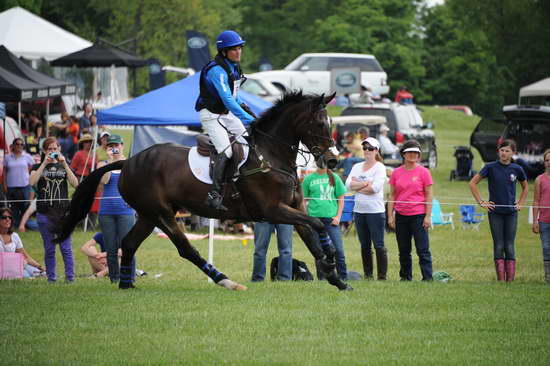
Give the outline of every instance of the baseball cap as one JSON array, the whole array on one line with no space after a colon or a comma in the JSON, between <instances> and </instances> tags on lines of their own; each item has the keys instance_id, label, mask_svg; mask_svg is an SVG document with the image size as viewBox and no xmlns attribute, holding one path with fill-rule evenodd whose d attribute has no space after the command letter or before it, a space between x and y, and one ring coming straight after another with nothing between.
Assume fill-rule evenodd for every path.
<instances>
[{"instance_id":1,"label":"baseball cap","mask_svg":"<svg viewBox=\"0 0 550 366\"><path fill-rule=\"evenodd\" d=\"M389 127L387 125L383 124L382 124L379 129L381 131L379 132L390 131Z\"/></svg>"},{"instance_id":2,"label":"baseball cap","mask_svg":"<svg viewBox=\"0 0 550 366\"><path fill-rule=\"evenodd\" d=\"M367 143L373 147L377 149L380 149L380 145L377 139L376 139L372 137L368 137L362 141L362 144Z\"/></svg>"},{"instance_id":3,"label":"baseball cap","mask_svg":"<svg viewBox=\"0 0 550 366\"><path fill-rule=\"evenodd\" d=\"M112 144L122 144L123 142L123 140L121 136L116 134L111 134L113 135L110 135L107 141L107 145Z\"/></svg>"},{"instance_id":4,"label":"baseball cap","mask_svg":"<svg viewBox=\"0 0 550 366\"><path fill-rule=\"evenodd\" d=\"M105 136L109 136L111 135L108 131L104 131L100 133L100 139L104 137Z\"/></svg>"}]
</instances>

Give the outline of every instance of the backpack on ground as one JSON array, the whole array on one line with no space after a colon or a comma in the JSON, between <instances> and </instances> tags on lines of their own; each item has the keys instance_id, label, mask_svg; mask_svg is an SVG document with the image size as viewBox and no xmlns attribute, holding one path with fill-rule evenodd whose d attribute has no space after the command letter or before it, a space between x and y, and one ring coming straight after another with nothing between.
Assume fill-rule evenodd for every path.
<instances>
[{"instance_id":1,"label":"backpack on ground","mask_svg":"<svg viewBox=\"0 0 550 366\"><path fill-rule=\"evenodd\" d=\"M305 262L298 260L293 258L292 263L292 280L298 281L300 280L307 281L311 281L314 279ZM278 273L278 265L279 257L274 257L271 262L270 267L270 276L272 281L276 281Z\"/></svg>"}]
</instances>

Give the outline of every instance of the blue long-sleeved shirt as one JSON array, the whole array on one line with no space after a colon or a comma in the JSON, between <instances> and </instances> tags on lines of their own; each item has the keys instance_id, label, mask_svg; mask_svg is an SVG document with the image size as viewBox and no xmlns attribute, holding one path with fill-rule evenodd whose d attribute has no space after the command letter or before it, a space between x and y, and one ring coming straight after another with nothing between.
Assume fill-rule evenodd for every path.
<instances>
[{"instance_id":1,"label":"blue long-sleeved shirt","mask_svg":"<svg viewBox=\"0 0 550 366\"><path fill-rule=\"evenodd\" d=\"M244 123L247 124L253 121L254 119L251 115L244 111L240 105L243 103L239 96L233 97L232 91L229 86L228 77L224 69L220 66L216 65L208 71L205 78L207 83L213 86L216 90L225 107ZM236 64L231 62L227 62L232 72L236 74Z\"/></svg>"}]
</instances>

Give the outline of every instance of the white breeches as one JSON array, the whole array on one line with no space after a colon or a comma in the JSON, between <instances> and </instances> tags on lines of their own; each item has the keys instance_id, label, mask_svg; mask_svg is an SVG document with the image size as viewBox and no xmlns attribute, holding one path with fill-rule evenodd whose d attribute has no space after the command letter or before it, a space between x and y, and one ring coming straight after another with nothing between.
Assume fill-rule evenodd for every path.
<instances>
[{"instance_id":1,"label":"white breeches","mask_svg":"<svg viewBox=\"0 0 550 366\"><path fill-rule=\"evenodd\" d=\"M200 118L204 131L208 134L218 153L224 152L228 158L232 158L232 149L229 147L230 143L228 133L238 136L242 134L246 135L244 125L235 115L230 112L227 114L218 114L212 113L206 109L202 109L200 112Z\"/></svg>"}]
</instances>

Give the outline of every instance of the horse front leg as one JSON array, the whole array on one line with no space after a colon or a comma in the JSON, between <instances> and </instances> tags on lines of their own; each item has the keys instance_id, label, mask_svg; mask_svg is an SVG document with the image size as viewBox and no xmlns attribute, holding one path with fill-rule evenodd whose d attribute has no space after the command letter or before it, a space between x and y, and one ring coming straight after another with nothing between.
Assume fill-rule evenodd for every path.
<instances>
[{"instance_id":1,"label":"horse front leg","mask_svg":"<svg viewBox=\"0 0 550 366\"><path fill-rule=\"evenodd\" d=\"M281 223L294 225L299 235L312 255L319 264L321 270L329 283L341 290L354 290L351 286L347 284L338 277L336 272L335 249L323 223L319 219L306 215L303 211L284 205L280 205L275 209L269 210L269 214L266 215L266 219L270 222L275 223ZM315 230L316 236L313 230Z\"/></svg>"}]
</instances>

